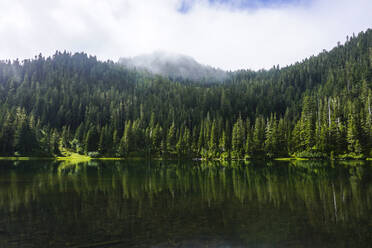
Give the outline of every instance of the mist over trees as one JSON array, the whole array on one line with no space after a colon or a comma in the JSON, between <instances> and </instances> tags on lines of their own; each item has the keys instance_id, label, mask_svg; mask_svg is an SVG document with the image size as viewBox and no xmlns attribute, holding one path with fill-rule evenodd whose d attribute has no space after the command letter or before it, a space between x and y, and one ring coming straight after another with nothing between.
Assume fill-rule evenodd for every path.
<instances>
[{"instance_id":1,"label":"mist over trees","mask_svg":"<svg viewBox=\"0 0 372 248\"><path fill-rule=\"evenodd\" d=\"M231 72L221 84L202 79L189 81L175 77L162 77L125 67L120 63L98 61L95 57L80 53L57 52L51 57L46 58L41 55L29 60L0 62L0 154L4 156L23 155L56 156L64 149L84 154L125 157L134 156L194 157L217 158L280 157L294 155L304 157L330 157L344 155L355 157L372 156L372 29L349 38L345 44L285 68L274 67L269 70L256 71L244 70Z\"/></svg>"},{"instance_id":2,"label":"mist over trees","mask_svg":"<svg viewBox=\"0 0 372 248\"><path fill-rule=\"evenodd\" d=\"M135 69L145 71L163 76L168 77L172 80L191 81L197 81L200 83L204 83L208 84L212 83L221 82L228 77L228 72L208 66L200 64L192 58L188 56L158 51L151 54L138 56L131 58L120 58L119 63L130 69Z\"/></svg>"}]
</instances>

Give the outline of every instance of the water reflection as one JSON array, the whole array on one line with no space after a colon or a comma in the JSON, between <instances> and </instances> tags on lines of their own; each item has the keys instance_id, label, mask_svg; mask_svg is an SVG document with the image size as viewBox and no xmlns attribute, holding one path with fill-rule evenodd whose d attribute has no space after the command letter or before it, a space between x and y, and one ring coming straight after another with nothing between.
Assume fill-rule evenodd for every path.
<instances>
[{"instance_id":1,"label":"water reflection","mask_svg":"<svg viewBox=\"0 0 372 248\"><path fill-rule=\"evenodd\" d=\"M226 163L208 162L202 163L150 162L96 161L76 164L44 161L6 162L0 163L0 247L14 247L30 245L36 247L77 247L87 245L105 247L208 247L367 247L372 240L372 166L363 162L335 163L307 161L288 162L268 162Z\"/></svg>"}]
</instances>

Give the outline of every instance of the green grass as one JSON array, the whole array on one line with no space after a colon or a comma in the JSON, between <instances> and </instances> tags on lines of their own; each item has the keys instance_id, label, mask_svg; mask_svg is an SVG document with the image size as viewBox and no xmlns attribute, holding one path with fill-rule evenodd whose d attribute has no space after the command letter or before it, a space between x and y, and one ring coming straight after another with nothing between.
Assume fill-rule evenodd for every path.
<instances>
[{"instance_id":1,"label":"green grass","mask_svg":"<svg viewBox=\"0 0 372 248\"><path fill-rule=\"evenodd\" d=\"M92 158L88 156L84 155L81 155L77 153L72 153L67 156L63 156L57 157L55 158L59 161L66 161L77 162L81 162L90 161Z\"/></svg>"},{"instance_id":2,"label":"green grass","mask_svg":"<svg viewBox=\"0 0 372 248\"><path fill-rule=\"evenodd\" d=\"M292 160L302 161L309 160L308 158L292 157L286 157L282 158L274 158L274 160L279 161L294 161Z\"/></svg>"},{"instance_id":3,"label":"green grass","mask_svg":"<svg viewBox=\"0 0 372 248\"><path fill-rule=\"evenodd\" d=\"M101 157L97 158L90 158L93 160L127 160L125 158L115 157Z\"/></svg>"},{"instance_id":4,"label":"green grass","mask_svg":"<svg viewBox=\"0 0 372 248\"><path fill-rule=\"evenodd\" d=\"M78 153L73 152L66 149L60 148L61 154L63 156L60 156L56 157L56 160L61 161L68 161L73 163L86 162L91 160L91 157L90 157L86 155L82 155Z\"/></svg>"},{"instance_id":5,"label":"green grass","mask_svg":"<svg viewBox=\"0 0 372 248\"><path fill-rule=\"evenodd\" d=\"M79 162L86 162L92 160L118 160L116 161L125 160L142 160L145 158L141 157L130 157L126 158L114 157L105 157L93 158L86 155L82 155L77 153L69 152L63 152L65 156L51 157L16 157L12 156L6 157L0 157L0 160L14 161L18 161L41 160L56 160L60 161ZM309 160L308 158L290 157L284 157L280 158L274 158L274 160L279 161L304 161ZM351 158L350 156L347 157L351 160L360 160L360 157L355 157ZM153 158L153 160L166 160L168 159L160 158ZM222 159L212 159L215 161L225 161ZM372 161L372 158L366 158L367 161ZM339 156L338 159L340 159L345 158Z\"/></svg>"}]
</instances>

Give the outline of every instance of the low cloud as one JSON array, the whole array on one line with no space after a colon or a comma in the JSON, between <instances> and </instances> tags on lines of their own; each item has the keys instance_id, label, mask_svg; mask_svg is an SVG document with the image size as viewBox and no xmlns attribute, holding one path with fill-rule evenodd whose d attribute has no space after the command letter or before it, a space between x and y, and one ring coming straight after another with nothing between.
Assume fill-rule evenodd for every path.
<instances>
[{"instance_id":1,"label":"low cloud","mask_svg":"<svg viewBox=\"0 0 372 248\"><path fill-rule=\"evenodd\" d=\"M248 68L253 69L268 68L278 64L285 66L332 47L339 41L344 41L347 35L365 30L371 26L372 1L366 0L329 0L287 1L265 2L255 1L253 5L236 0L229 1L163 0L152 1L144 0L60 0L56 1L44 0L1 0L0 5L0 59L31 58L40 53L51 55L57 50L76 52L84 51L104 60L109 59L116 61L121 57L128 57L160 50L190 55L201 63L225 69L233 69Z\"/></svg>"}]
</instances>

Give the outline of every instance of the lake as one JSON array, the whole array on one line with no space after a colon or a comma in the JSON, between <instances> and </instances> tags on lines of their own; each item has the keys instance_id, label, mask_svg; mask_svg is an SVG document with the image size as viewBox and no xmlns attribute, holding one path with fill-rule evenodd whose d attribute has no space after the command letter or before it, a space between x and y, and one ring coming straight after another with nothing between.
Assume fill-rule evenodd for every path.
<instances>
[{"instance_id":1,"label":"lake","mask_svg":"<svg viewBox=\"0 0 372 248\"><path fill-rule=\"evenodd\" d=\"M221 163L217 162L125 161L93 161L77 164L65 162L37 161L0 161L0 247L207 247L372 247L372 162L330 162L322 161L270 162L241 162Z\"/></svg>"}]
</instances>

